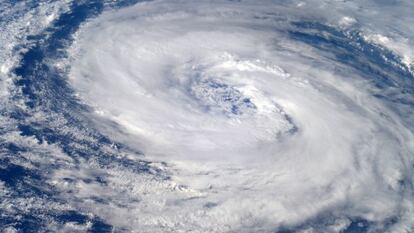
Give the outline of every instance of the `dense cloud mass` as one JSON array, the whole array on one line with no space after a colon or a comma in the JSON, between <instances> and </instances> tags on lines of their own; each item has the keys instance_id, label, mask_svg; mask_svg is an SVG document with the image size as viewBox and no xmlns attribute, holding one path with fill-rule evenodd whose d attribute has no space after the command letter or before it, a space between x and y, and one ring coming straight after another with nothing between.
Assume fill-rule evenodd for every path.
<instances>
[{"instance_id":1,"label":"dense cloud mass","mask_svg":"<svg viewBox=\"0 0 414 233\"><path fill-rule=\"evenodd\" d=\"M0 180L0 223L5 231L31 229L74 232L351 232L414 232L413 160L414 152L414 5L411 1L248 1L175 1L107 1L19 3L0 3L2 41L11 45L1 47L0 103L4 106L0 120L1 169Z\"/></svg>"}]
</instances>

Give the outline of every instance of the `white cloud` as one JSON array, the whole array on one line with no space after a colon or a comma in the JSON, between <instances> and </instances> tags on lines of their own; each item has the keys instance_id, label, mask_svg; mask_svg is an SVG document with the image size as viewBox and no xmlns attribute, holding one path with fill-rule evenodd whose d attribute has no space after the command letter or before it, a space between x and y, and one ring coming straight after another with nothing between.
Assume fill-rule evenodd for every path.
<instances>
[{"instance_id":1,"label":"white cloud","mask_svg":"<svg viewBox=\"0 0 414 233\"><path fill-rule=\"evenodd\" d=\"M381 225L395 216L399 220L389 231L408 232L413 228L412 163L414 150L413 127L403 119L410 117L396 114L379 99L372 96L373 87L352 69L325 57L323 53L305 44L290 39L286 34L292 21L317 20L343 30L359 30L367 41L388 49L400 56L403 65L413 66L413 2L400 0L397 4L384 6L387 1L263 1L261 5L254 1L231 2L211 1L158 1L142 3L123 9L106 11L99 17L86 23L74 36L76 40L70 49L71 57L66 61L53 61L59 69L70 68L70 81L80 99L94 108L96 126L111 137L145 153L145 158L152 162L149 173L142 173L114 164L103 166L93 160L79 159L78 164L56 144L41 143L33 137L22 136L16 127L16 121L0 115L0 128L5 129L0 140L31 149L22 153L13 162L25 168L60 166L49 171L47 183L62 192L57 195L69 204L64 204L39 198L16 198L11 195L13 191L0 181L1 207L10 215L29 212L31 208L41 210L51 209L56 210L81 209L91 218L98 216L119 229L141 232L175 231L224 232L272 231L282 226L304 225L302 232L318 231L318 227L306 225L307 222L329 212L336 219L324 226L327 231L340 232L351 224L350 218L362 218ZM11 72L21 58L14 45L28 45L25 36L39 34L64 12L68 12L70 1L55 1L29 10L23 1L12 8L0 4L1 13L4 19L0 24L0 102L2 106L20 103L7 100L13 86ZM73 128L59 115L48 112L32 112L26 123L48 124L83 141L97 143L95 138ZM49 227L64 231L82 231L92 227L89 221L84 224L66 223L61 230L58 223L52 221ZM127 158L138 166L141 155L119 151L118 158ZM116 146L101 148L102 152L117 150ZM103 177L104 183L96 181L95 177ZM13 233L13 227L4 229Z\"/></svg>"},{"instance_id":2,"label":"white cloud","mask_svg":"<svg viewBox=\"0 0 414 233\"><path fill-rule=\"evenodd\" d=\"M413 145L408 142L413 140L412 129L405 128L401 119L377 99L370 95L372 87L364 81L349 67L347 78L335 71L336 67L347 68L326 58L317 51L305 45L290 40L283 32L290 27L289 21L267 20L276 12L292 21L308 17L323 16L330 22L349 26L356 22L363 24L368 21L369 15L340 14L336 11L323 15L320 10L309 7L313 1L301 5L309 10L307 14L296 7L248 3L197 2L185 1L156 1L136 5L125 9L107 12L82 28L71 51L73 56L71 65L70 82L85 102L99 111L97 124L103 127L108 119L117 123L122 129L124 142L143 151L149 160L167 162L171 180L156 180L126 171L109 170L110 188L92 184L78 183L79 196L101 193L122 200L133 200L124 207L96 204L87 206L118 227L130 227L138 231L155 232L161 229L188 231L195 228L201 231L219 232L244 229L248 232L255 230L269 231L285 225L301 224L325 212L331 211L344 218L328 227L334 231L344 229L350 223L345 217L360 217L377 223L397 215L403 220L398 227L412 227L414 223L410 219L413 200L399 184L412 181L407 164L412 163ZM335 6L353 10L356 4L337 1ZM335 4L327 2L323 6Z\"/></svg>"}]
</instances>

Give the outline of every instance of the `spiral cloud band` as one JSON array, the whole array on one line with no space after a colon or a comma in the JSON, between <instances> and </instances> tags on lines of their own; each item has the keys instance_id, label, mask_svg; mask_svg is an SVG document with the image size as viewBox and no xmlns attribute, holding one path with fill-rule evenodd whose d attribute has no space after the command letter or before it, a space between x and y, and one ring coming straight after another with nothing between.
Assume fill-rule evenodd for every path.
<instances>
[{"instance_id":1,"label":"spiral cloud band","mask_svg":"<svg viewBox=\"0 0 414 233\"><path fill-rule=\"evenodd\" d=\"M34 206L47 202L49 207L37 206L48 220L42 227L62 231L111 230L116 232L414 232L413 160L414 156L414 80L413 45L414 31L409 24L414 20L408 9L414 10L413 3L401 1L392 6L385 2L308 1L154 1L136 3L88 5L97 12L85 13L85 20L64 37L55 40L66 42L52 52L42 50L40 64L48 68L26 68L26 64L10 64L4 79L9 87L3 91L7 107L1 123L11 129L14 124L20 133L5 132L2 136L6 144L11 141L31 149L22 155L26 159L6 161L29 171L35 166L50 168L41 193L52 192L59 202L38 198ZM5 214L13 215L5 204L18 205L8 193L1 196ZM22 187L11 186L3 180L4 193L18 192ZM31 81L24 81L26 77L48 77L37 80L38 87L30 89ZM38 43L58 43L51 39L45 39ZM72 9L56 13L63 15L76 11ZM16 108L28 118L13 114ZM46 152L52 154L47 160L43 157ZM54 38L51 31L45 38ZM20 204L30 202L23 198Z\"/></svg>"}]
</instances>

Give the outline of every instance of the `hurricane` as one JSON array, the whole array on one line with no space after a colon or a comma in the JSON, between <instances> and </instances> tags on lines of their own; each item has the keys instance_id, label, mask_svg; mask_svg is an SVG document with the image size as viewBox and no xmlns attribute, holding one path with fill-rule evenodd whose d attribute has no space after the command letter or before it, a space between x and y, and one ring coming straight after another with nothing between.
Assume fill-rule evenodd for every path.
<instances>
[{"instance_id":1,"label":"hurricane","mask_svg":"<svg viewBox=\"0 0 414 233\"><path fill-rule=\"evenodd\" d=\"M365 0L361 1L295 0L227 0L161 0L147 1L125 0L60 0L24 1L2 0L0 7L0 231L5 232L346 232L414 232L414 3L409 0Z\"/></svg>"}]
</instances>

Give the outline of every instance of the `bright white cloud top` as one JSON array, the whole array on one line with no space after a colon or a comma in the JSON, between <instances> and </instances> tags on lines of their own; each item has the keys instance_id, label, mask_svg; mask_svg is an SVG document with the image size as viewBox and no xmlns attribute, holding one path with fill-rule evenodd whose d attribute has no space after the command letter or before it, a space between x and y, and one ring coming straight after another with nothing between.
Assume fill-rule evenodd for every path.
<instances>
[{"instance_id":1,"label":"bright white cloud top","mask_svg":"<svg viewBox=\"0 0 414 233\"><path fill-rule=\"evenodd\" d=\"M298 232L410 232L414 230L413 161L414 157L413 96L414 91L413 68L413 30L408 23L414 19L405 8L414 10L412 2L398 2L395 7L386 8L385 3L326 1L264 1L260 4L256 1L151 1L106 11L82 25L74 35L74 42L67 50L69 57L50 62L67 73L68 82L81 103L90 107L88 115L90 126L129 149L119 151L116 157L151 162L150 172L146 174L126 169L116 165L101 165L98 159L80 160L80 165L55 170L49 182L73 205L104 220L116 230L139 232L276 232L284 230ZM105 176L105 184L84 181L91 176ZM87 225L66 224L62 230L87 229ZM119 148L114 143L103 152ZM383 14L384 20L372 21ZM390 23L384 19L393 19L395 23Z\"/></svg>"}]
</instances>

